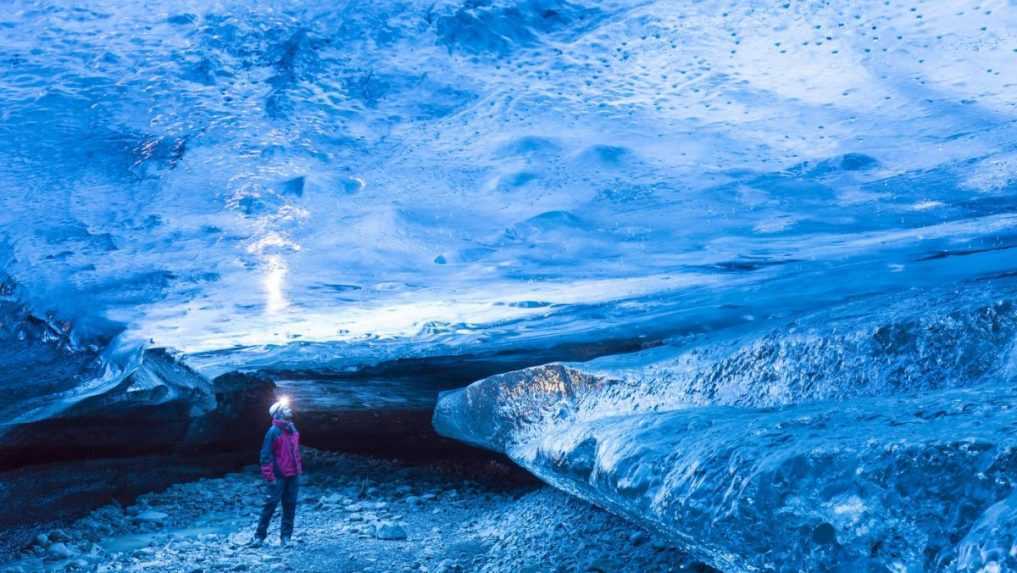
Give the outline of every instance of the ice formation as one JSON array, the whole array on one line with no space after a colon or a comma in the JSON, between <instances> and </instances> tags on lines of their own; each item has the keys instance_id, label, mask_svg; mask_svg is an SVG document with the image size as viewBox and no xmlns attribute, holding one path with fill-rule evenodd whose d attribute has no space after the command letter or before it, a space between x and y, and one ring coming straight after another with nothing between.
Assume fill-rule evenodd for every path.
<instances>
[{"instance_id":1,"label":"ice formation","mask_svg":"<svg viewBox=\"0 0 1017 573\"><path fill-rule=\"evenodd\" d=\"M934 292L906 301L868 300L751 333L679 343L620 357L609 357L582 364L552 364L495 376L441 396L434 423L443 434L505 453L551 484L668 534L692 554L724 570L835 571L980 570L984 566L1016 567L1008 528L1016 451L1013 385L1017 379L1017 312L1014 285L1003 282L973 294Z\"/></svg>"},{"instance_id":2,"label":"ice formation","mask_svg":"<svg viewBox=\"0 0 1017 573\"><path fill-rule=\"evenodd\" d=\"M1014 229L1013 72L1013 9L1006 2L930 4L826 3L496 1L301 3L280 10L243 0L214 6L168 4L155 11L98 0L73 7L17 2L2 15L0 161L0 256L21 300L38 316L53 316L83 330L124 328L126 337L191 353L232 351L239 357L296 342L327 344L366 363L373 358L508 347L533 339L601 338L617 333L720 325L878 291L915 287L1006 268ZM936 258L981 252L966 262ZM308 363L329 359L311 351Z\"/></svg>"},{"instance_id":3,"label":"ice formation","mask_svg":"<svg viewBox=\"0 0 1017 573\"><path fill-rule=\"evenodd\" d=\"M435 420L448 435L509 453L552 483L661 529L721 566L771 568L841 562L886 567L976 569L1009 559L1010 485L1002 473L1009 444L1007 387L1017 366L1013 337L1017 170L1017 12L1012 1L894 2L876 1L410 0L268 3L250 0L140 4L92 0L72 4L14 0L0 13L0 445L86 411L92 419L175 410L180 431L218 411L214 381L239 371L264 370L325 402L367 411L399 404L428 409L438 390L486 377L474 387L442 398ZM857 469L859 483L914 490L913 508L863 487L812 487ZM675 482L650 481L639 495L624 494L628 467L654 467ZM710 442L718 452L695 485L665 471L698 459ZM768 480L779 459L801 461L797 483ZM918 478L882 482L871 476L895 462ZM490 377L489 373L560 360L573 363ZM751 526L773 544L765 550L746 541ZM446 380L433 373L447 364L468 365ZM916 412L946 412L919 425ZM764 447L776 428L794 428Z\"/></svg>"}]
</instances>

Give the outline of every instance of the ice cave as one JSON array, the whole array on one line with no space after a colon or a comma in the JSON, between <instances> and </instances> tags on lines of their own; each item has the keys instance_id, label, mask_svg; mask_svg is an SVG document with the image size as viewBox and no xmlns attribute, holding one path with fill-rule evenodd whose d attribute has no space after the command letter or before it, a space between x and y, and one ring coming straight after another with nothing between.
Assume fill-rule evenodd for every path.
<instances>
[{"instance_id":1,"label":"ice cave","mask_svg":"<svg viewBox=\"0 0 1017 573\"><path fill-rule=\"evenodd\" d=\"M84 572L671 573L808 572L851 573L1017 572L1017 1L1000 0L4 0L0 15L0 573Z\"/></svg>"}]
</instances>

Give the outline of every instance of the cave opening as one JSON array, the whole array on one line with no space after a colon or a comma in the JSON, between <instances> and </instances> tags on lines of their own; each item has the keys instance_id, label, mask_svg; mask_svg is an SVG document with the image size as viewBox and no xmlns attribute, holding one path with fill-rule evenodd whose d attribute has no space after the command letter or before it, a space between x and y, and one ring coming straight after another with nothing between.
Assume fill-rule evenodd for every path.
<instances>
[{"instance_id":1,"label":"cave opening","mask_svg":"<svg viewBox=\"0 0 1017 573\"><path fill-rule=\"evenodd\" d=\"M252 534L263 489L256 457L269 422L268 407L282 396L289 397L301 436L305 461L295 539L308 548L330 545L343 556L343 571L397 570L418 563L455 563L463 571L488 564L538 560L568 562L574 568L618 566L604 555L626 555L647 570L709 571L688 561L665 539L548 486L503 455L440 436L431 422L437 394L485 377L556 359L571 359L646 347L646 340L559 348L554 354L517 352L477 356L398 360L348 372L272 368L224 373L209 381L217 406L198 416L183 403L105 410L116 415L58 418L20 428L19 441L9 441L0 480L11 509L0 514L5 534L0 542L0 557L29 572L37 564L97 563L110 558L127 570L138 567L139 556L172 554L158 547L184 547L190 556L235 567L264 558L244 549ZM166 353L151 351L150 371L194 374ZM548 545L542 540L557 536L580 539L589 533L604 545L596 551L580 551L569 543ZM389 544L410 537L419 551ZM335 567L335 553L310 559ZM272 538L266 551L276 551L279 543ZM492 542L493 531L511 532Z\"/></svg>"},{"instance_id":2,"label":"cave opening","mask_svg":"<svg viewBox=\"0 0 1017 573\"><path fill-rule=\"evenodd\" d=\"M438 435L431 422L437 395L481 378L555 360L574 360L647 348L657 343L640 338L585 344L567 344L545 349L521 349L487 354L399 359L346 371L273 367L227 372L208 381L215 407L194 416L195 395L172 401L162 400L164 390L140 403L128 402L112 393L98 407L15 427L6 432L0 464L0 475L10 510L0 513L0 525L10 529L3 548L9 556L23 550L37 531L59 529L104 506L131 507L146 496L179 486L239 474L257 482L257 453L270 422L269 406L283 395L291 401L302 444L313 453L307 472L313 476L316 462L329 454L348 455L361 466L375 462L445 483L467 483L493 495L522 496L541 488L540 480L502 455ZM177 357L159 349L146 350L147 375L135 374L134 385L156 371L165 383L200 376ZM381 474L372 481L385 482Z\"/></svg>"}]
</instances>

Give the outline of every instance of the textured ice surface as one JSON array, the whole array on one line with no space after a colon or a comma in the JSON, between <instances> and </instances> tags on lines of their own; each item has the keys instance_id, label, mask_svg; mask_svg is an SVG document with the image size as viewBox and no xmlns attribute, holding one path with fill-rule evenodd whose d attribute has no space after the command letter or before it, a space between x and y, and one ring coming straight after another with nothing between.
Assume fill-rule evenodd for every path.
<instances>
[{"instance_id":1,"label":"textured ice surface","mask_svg":"<svg viewBox=\"0 0 1017 573\"><path fill-rule=\"evenodd\" d=\"M435 420L445 433L502 451L558 426L616 415L713 405L779 407L811 401L914 394L981 384L1006 385L1017 379L1017 286L1012 279L1000 279L968 291L939 288L896 301L883 297L866 299L786 321L776 321L715 333L677 338L658 348L576 364L552 364L495 376L443 396Z\"/></svg>"},{"instance_id":2,"label":"textured ice surface","mask_svg":"<svg viewBox=\"0 0 1017 573\"><path fill-rule=\"evenodd\" d=\"M900 302L877 298L724 338L712 336L624 356L603 358L584 364L553 364L495 376L440 397L434 424L442 434L506 453L549 483L662 531L706 561L723 570L864 571L993 570L991 566L1014 567L1012 523L1017 419L1017 308L1013 281L1001 281L976 293L932 291Z\"/></svg>"},{"instance_id":3,"label":"textured ice surface","mask_svg":"<svg viewBox=\"0 0 1017 573\"><path fill-rule=\"evenodd\" d=\"M130 338L189 352L235 350L239 362L294 341L332 345L332 356L454 353L534 341L713 327L871 293L1008 270L1014 227L1015 10L1008 2L899 3L571 2L562 0L293 3L278 7L258 2L168 2L155 7L97 0L72 5L16 1L0 14L0 225L7 272L19 285L17 297L41 317L50 313L79 329L115 320ZM295 357L318 363L330 354L293 347Z\"/></svg>"},{"instance_id":4,"label":"textured ice surface","mask_svg":"<svg viewBox=\"0 0 1017 573\"><path fill-rule=\"evenodd\" d=\"M638 521L666 530L692 552L723 570L834 571L911 571L955 569L976 571L991 561L1012 568L1012 534L1004 526L997 531L971 530L974 522L996 522L995 512L1013 512L1010 498L1017 466L1013 391L996 386L981 390L939 391L914 399L883 398L864 401L818 402L790 409L767 410L708 407L631 416L576 424L560 434L551 433L532 445L532 450L516 454L550 482ZM994 548L989 554L966 550L965 546ZM968 557L957 563L958 552Z\"/></svg>"},{"instance_id":5,"label":"textured ice surface","mask_svg":"<svg viewBox=\"0 0 1017 573\"><path fill-rule=\"evenodd\" d=\"M767 456L811 456L813 438L837 451L815 471L875 470L895 461L878 453L904 440L899 460L923 479L891 482L917 488L913 509L888 492L883 530L906 540L869 546L872 561L891 568L989 562L1010 542L997 535L1010 521L1008 482L949 481L975 467L935 418L924 435L906 412L962 404L955 426L991 447L981 461L1004 460L1014 356L1011 286L1017 241L1017 12L1012 1L852 2L433 0L263 3L259 1L128 3L100 0L70 3L12 0L0 12L0 384L6 395L2 414L44 421L127 381L146 345L173 348L206 377L241 368L279 367L344 373L406 358L477 356L617 341L665 347L583 366L582 375L551 367L494 379L444 400L437 419L450 434L506 450L549 480L609 506L620 491L609 483L623 459L663 470L695 458L713 438L708 427L652 434L648 427L683 428L717 418L719 456L711 488L745 479L746 488L763 487ZM806 563L799 540L812 536L819 563L855 563L877 531L859 533L819 512L818 499L837 493L805 483L771 486L787 497L765 507L738 489L703 491L704 514L731 510L722 528L666 495L689 485L652 484L665 494L649 509L643 494L616 506L679 536L688 530L713 562L746 567ZM807 424L773 443L753 443L751 429L782 426L798 410L860 428L845 434ZM733 536L778 521L784 506L802 534L771 535L773 550L740 547ZM566 477L556 460L591 455L590 473L606 482ZM631 434L667 456L627 449L603 458ZM925 545L913 520L935 514ZM883 507L863 488L854 493L866 508ZM975 429L985 403L1001 405ZM932 498L943 500L942 512L922 513ZM552 376L574 377L578 390Z\"/></svg>"}]
</instances>

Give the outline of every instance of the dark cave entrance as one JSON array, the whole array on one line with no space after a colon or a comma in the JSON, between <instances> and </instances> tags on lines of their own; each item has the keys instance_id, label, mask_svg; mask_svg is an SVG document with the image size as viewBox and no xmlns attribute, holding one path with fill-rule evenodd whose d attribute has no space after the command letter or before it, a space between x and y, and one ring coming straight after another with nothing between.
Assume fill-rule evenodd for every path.
<instances>
[{"instance_id":1,"label":"dark cave entrance","mask_svg":"<svg viewBox=\"0 0 1017 573\"><path fill-rule=\"evenodd\" d=\"M127 505L143 494L164 489L174 484L219 476L256 465L261 442L270 421L267 408L281 395L291 396L303 445L316 449L360 455L446 474L452 479L467 478L494 488L533 488L539 481L500 454L480 449L438 435L430 422L439 392L462 387L488 376L555 361L584 361L603 355L636 351L658 344L660 339L639 337L588 343L568 343L546 348L523 348L489 353L395 359L350 371L274 368L226 373L213 379L215 409L195 417L187 400L122 407L114 400L90 415L66 415L22 426L7 427L0 449L0 500L6 508L0 514L0 527L30 529L33 524L59 524L112 501ZM163 350L148 350L165 364L164 372L198 376Z\"/></svg>"}]
</instances>

